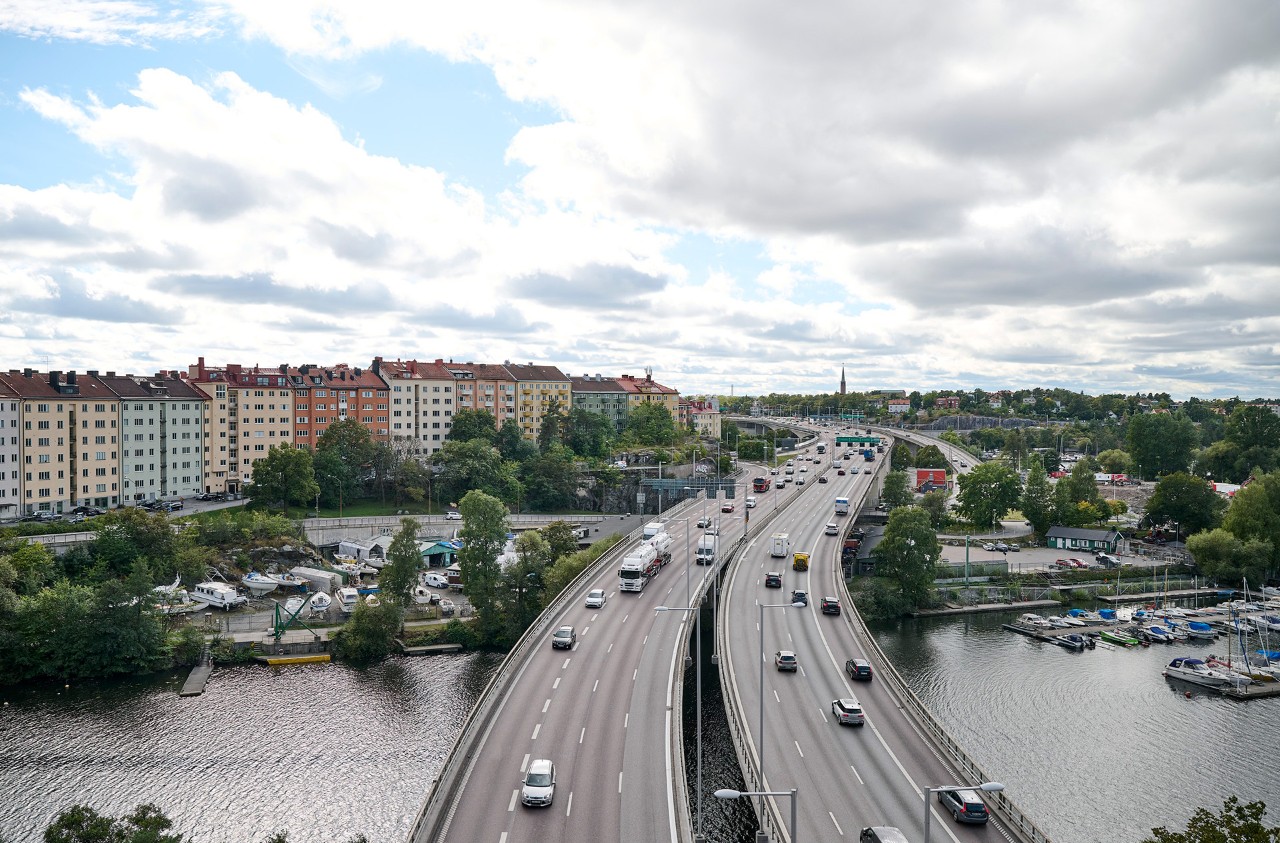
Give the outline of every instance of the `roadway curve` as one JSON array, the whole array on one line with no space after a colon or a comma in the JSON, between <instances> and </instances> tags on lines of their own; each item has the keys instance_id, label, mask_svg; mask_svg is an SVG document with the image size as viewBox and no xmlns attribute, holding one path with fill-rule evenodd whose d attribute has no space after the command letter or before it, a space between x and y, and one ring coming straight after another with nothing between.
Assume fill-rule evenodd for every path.
<instances>
[{"instance_id":1,"label":"roadway curve","mask_svg":"<svg viewBox=\"0 0 1280 843\"><path fill-rule=\"evenodd\" d=\"M737 689L727 704L736 707L739 722L745 727L753 757L760 746L761 663L763 670L764 733L765 790L798 790L798 839L856 841L863 826L896 825L912 840L924 840L922 787L965 783L937 756L881 676L869 683L851 683L843 671L844 660L854 655L870 657L878 675L884 671L851 616L840 569L838 537L823 535L826 522L847 520L833 515L833 498L847 494L856 505L880 476L866 474L838 476L828 471L829 484L807 484L798 500L778 516L768 532L789 532L793 550L811 551L810 572L798 573L769 555L767 535L750 542L726 583L722 599L721 647L725 655L726 689ZM993 841L1009 837L994 819L986 826L968 826L956 833L952 818L942 815L933 800L933 840ZM866 727L841 727L831 717L831 701L854 695L862 702L867 720ZM796 673L780 673L773 667L773 653L780 649L796 651L801 669ZM807 608L759 608L760 604L786 603L793 588L807 590L812 598ZM818 605L823 595L838 595L847 612L840 616L821 615ZM764 589L765 572L784 571L784 588ZM789 817L787 797L774 800L774 816ZM749 763L744 771L749 787L759 787ZM762 611L764 632L763 659L759 637Z\"/></svg>"}]
</instances>

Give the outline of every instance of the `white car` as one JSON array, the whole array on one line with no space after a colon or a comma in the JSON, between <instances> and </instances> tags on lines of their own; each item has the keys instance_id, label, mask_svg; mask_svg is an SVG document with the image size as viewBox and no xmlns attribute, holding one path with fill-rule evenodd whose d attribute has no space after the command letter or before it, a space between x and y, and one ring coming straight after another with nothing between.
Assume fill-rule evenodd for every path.
<instances>
[{"instance_id":1,"label":"white car","mask_svg":"<svg viewBox=\"0 0 1280 843\"><path fill-rule=\"evenodd\" d=\"M838 535L838 526L834 523L828 523L825 527L825 531L824 531L826 535Z\"/></svg>"},{"instance_id":2,"label":"white car","mask_svg":"<svg viewBox=\"0 0 1280 843\"><path fill-rule=\"evenodd\" d=\"M746 508L754 508L758 502L754 496L748 496L745 501Z\"/></svg>"},{"instance_id":3,"label":"white car","mask_svg":"<svg viewBox=\"0 0 1280 843\"><path fill-rule=\"evenodd\" d=\"M836 699L832 703L832 713L839 725L847 725L862 726L865 722L865 717L859 701L855 698Z\"/></svg>"},{"instance_id":4,"label":"white car","mask_svg":"<svg viewBox=\"0 0 1280 843\"><path fill-rule=\"evenodd\" d=\"M607 600L606 594L603 589L594 589L588 593L585 603L587 608L601 608L606 604Z\"/></svg>"},{"instance_id":5,"label":"white car","mask_svg":"<svg viewBox=\"0 0 1280 843\"><path fill-rule=\"evenodd\" d=\"M536 759L530 763L527 774L522 780L521 801L524 806L548 806L552 804L554 798L555 782L555 768L552 761L545 759Z\"/></svg>"},{"instance_id":6,"label":"white car","mask_svg":"<svg viewBox=\"0 0 1280 843\"><path fill-rule=\"evenodd\" d=\"M462 520L462 516L460 512L455 510L450 510L445 515L446 520Z\"/></svg>"}]
</instances>

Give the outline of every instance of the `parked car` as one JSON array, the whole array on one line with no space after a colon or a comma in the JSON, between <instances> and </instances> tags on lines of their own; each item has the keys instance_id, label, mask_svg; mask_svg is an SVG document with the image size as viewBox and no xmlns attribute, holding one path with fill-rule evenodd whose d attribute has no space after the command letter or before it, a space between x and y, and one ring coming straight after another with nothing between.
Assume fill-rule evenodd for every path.
<instances>
[{"instance_id":1,"label":"parked car","mask_svg":"<svg viewBox=\"0 0 1280 843\"><path fill-rule=\"evenodd\" d=\"M1008 546L1008 552L1020 552L1021 546L1017 544L1012 544Z\"/></svg>"},{"instance_id":2,"label":"parked car","mask_svg":"<svg viewBox=\"0 0 1280 843\"><path fill-rule=\"evenodd\" d=\"M994 546L995 551L1003 553L1008 552L1009 547L1006 543L1002 542L997 542Z\"/></svg>"},{"instance_id":3,"label":"parked car","mask_svg":"<svg viewBox=\"0 0 1280 843\"><path fill-rule=\"evenodd\" d=\"M824 614L830 614L839 615L841 612L840 604L837 598L833 597L823 597L821 601L821 612Z\"/></svg>"},{"instance_id":4,"label":"parked car","mask_svg":"<svg viewBox=\"0 0 1280 843\"><path fill-rule=\"evenodd\" d=\"M786 671L795 672L798 668L798 661L794 652L790 651L778 651L775 655L775 665L778 671Z\"/></svg>"},{"instance_id":5,"label":"parked car","mask_svg":"<svg viewBox=\"0 0 1280 843\"><path fill-rule=\"evenodd\" d=\"M985 804L975 789L962 789L960 790L942 790L938 792L939 801L953 816L957 822L977 824L985 824L989 818Z\"/></svg>"},{"instance_id":6,"label":"parked car","mask_svg":"<svg viewBox=\"0 0 1280 843\"><path fill-rule=\"evenodd\" d=\"M462 516L460 512L456 510L451 510L445 513L446 520L462 520Z\"/></svg>"},{"instance_id":7,"label":"parked car","mask_svg":"<svg viewBox=\"0 0 1280 843\"><path fill-rule=\"evenodd\" d=\"M456 611L456 606L450 599L444 598L439 601L439 608L442 617L453 617Z\"/></svg>"},{"instance_id":8,"label":"parked car","mask_svg":"<svg viewBox=\"0 0 1280 843\"><path fill-rule=\"evenodd\" d=\"M778 572L768 572L765 577L764 585L768 588L782 588L782 575Z\"/></svg>"},{"instance_id":9,"label":"parked car","mask_svg":"<svg viewBox=\"0 0 1280 843\"><path fill-rule=\"evenodd\" d=\"M553 803L556 779L554 763L547 759L536 759L531 762L525 776L522 780L521 801L523 805L532 807L537 806L549 806Z\"/></svg>"},{"instance_id":10,"label":"parked car","mask_svg":"<svg viewBox=\"0 0 1280 843\"><path fill-rule=\"evenodd\" d=\"M987 542L982 544L982 549L985 551L993 552L997 549L995 544Z\"/></svg>"},{"instance_id":11,"label":"parked car","mask_svg":"<svg viewBox=\"0 0 1280 843\"><path fill-rule=\"evenodd\" d=\"M873 672L869 661L863 658L854 657L847 660L845 664L845 671L852 680L859 680L870 681L873 677Z\"/></svg>"},{"instance_id":12,"label":"parked car","mask_svg":"<svg viewBox=\"0 0 1280 843\"><path fill-rule=\"evenodd\" d=\"M837 722L841 725L863 726L866 722L860 702L855 698L836 699L832 703L832 712Z\"/></svg>"},{"instance_id":13,"label":"parked car","mask_svg":"<svg viewBox=\"0 0 1280 843\"><path fill-rule=\"evenodd\" d=\"M570 650L576 642L576 632L573 626L569 625L565 625L560 627L553 633L551 641L553 649L565 648Z\"/></svg>"}]
</instances>

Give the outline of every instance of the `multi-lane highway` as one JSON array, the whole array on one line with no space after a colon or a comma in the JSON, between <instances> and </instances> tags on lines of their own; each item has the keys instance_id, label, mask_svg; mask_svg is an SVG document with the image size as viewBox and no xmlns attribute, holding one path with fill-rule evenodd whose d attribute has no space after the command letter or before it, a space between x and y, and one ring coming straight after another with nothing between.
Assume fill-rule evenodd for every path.
<instances>
[{"instance_id":1,"label":"multi-lane highway","mask_svg":"<svg viewBox=\"0 0 1280 843\"><path fill-rule=\"evenodd\" d=\"M764 786L759 789L798 792L798 839L856 841L863 826L896 825L912 840L923 840L923 788L963 783L931 752L882 679L854 683L842 672L846 658L871 655L848 615L823 615L818 607L823 595L840 597L844 609L848 608L839 565L839 537L824 535L823 525L832 520L844 527L849 516L835 517L833 503L838 494L857 500L878 478L866 474L839 476L828 470L829 484L806 484L799 500L779 515L768 532L789 532L793 549L812 553L809 572L793 572L789 560L770 558L767 535L753 540L726 584L722 600L722 645L740 716L756 754L763 748ZM933 840L993 841L1002 835L995 822L954 831L951 817L935 809L932 821ZM841 726L832 718L831 701L856 695L864 707L866 727ZM773 656L777 650L792 650L798 655L799 671L787 674L774 669ZM760 608L761 604L788 603L793 588L807 591L812 599L806 608ZM783 589L764 587L767 571L783 572ZM777 800L778 817L788 818L790 809L786 796ZM763 705L764 739L760 734L760 701ZM832 456L823 457L824 469ZM763 655L760 633L763 619Z\"/></svg>"}]
</instances>

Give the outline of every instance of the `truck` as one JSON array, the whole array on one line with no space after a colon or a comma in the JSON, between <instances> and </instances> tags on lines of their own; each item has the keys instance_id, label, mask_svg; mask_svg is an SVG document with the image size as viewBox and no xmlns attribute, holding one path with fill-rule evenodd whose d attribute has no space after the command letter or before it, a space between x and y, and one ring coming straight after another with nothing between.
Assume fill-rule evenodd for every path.
<instances>
[{"instance_id":1,"label":"truck","mask_svg":"<svg viewBox=\"0 0 1280 843\"><path fill-rule=\"evenodd\" d=\"M771 478L767 476L753 478L753 491L757 493L761 493L769 490L771 486Z\"/></svg>"},{"instance_id":2,"label":"truck","mask_svg":"<svg viewBox=\"0 0 1280 843\"><path fill-rule=\"evenodd\" d=\"M641 592L652 578L660 571L662 565L660 552L651 543L643 542L625 556L619 570L619 591Z\"/></svg>"},{"instance_id":3,"label":"truck","mask_svg":"<svg viewBox=\"0 0 1280 843\"><path fill-rule=\"evenodd\" d=\"M654 548L657 558L657 562L659 566L664 566L671 561L671 554L670 549L672 542L671 537L665 532L661 532L646 541L647 543Z\"/></svg>"},{"instance_id":4,"label":"truck","mask_svg":"<svg viewBox=\"0 0 1280 843\"><path fill-rule=\"evenodd\" d=\"M816 454L825 454L827 447L825 443L818 443L816 446Z\"/></svg>"},{"instance_id":5,"label":"truck","mask_svg":"<svg viewBox=\"0 0 1280 843\"><path fill-rule=\"evenodd\" d=\"M790 552L789 533L776 533L771 535L770 553L771 557L776 557L785 558Z\"/></svg>"},{"instance_id":6,"label":"truck","mask_svg":"<svg viewBox=\"0 0 1280 843\"><path fill-rule=\"evenodd\" d=\"M700 565L707 564L714 564L716 557L716 553L718 538L712 535L703 535L698 541L695 553L695 562Z\"/></svg>"},{"instance_id":7,"label":"truck","mask_svg":"<svg viewBox=\"0 0 1280 843\"><path fill-rule=\"evenodd\" d=\"M807 571L809 567L809 553L796 551L793 556L793 570L798 571Z\"/></svg>"},{"instance_id":8,"label":"truck","mask_svg":"<svg viewBox=\"0 0 1280 843\"><path fill-rule=\"evenodd\" d=\"M643 539L647 540L652 538L658 534L665 531L665 524L661 521L652 521L645 525L643 532Z\"/></svg>"},{"instance_id":9,"label":"truck","mask_svg":"<svg viewBox=\"0 0 1280 843\"><path fill-rule=\"evenodd\" d=\"M850 508L850 503L848 497L837 497L835 500L835 514L840 515L848 515Z\"/></svg>"},{"instance_id":10,"label":"truck","mask_svg":"<svg viewBox=\"0 0 1280 843\"><path fill-rule=\"evenodd\" d=\"M864 450L863 455L864 461L869 462L874 462L875 458L875 453L876 452L869 448Z\"/></svg>"}]
</instances>

